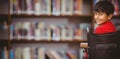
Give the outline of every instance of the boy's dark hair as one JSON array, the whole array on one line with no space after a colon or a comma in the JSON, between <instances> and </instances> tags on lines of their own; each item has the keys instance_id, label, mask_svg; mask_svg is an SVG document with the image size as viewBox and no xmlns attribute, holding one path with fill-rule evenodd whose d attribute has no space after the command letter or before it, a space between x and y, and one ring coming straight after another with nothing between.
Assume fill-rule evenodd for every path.
<instances>
[{"instance_id":1,"label":"boy's dark hair","mask_svg":"<svg viewBox=\"0 0 120 59\"><path fill-rule=\"evenodd\" d=\"M97 12L104 12L108 15L115 13L114 12L114 5L109 1L100 1L98 2L97 2L94 8L94 11Z\"/></svg>"}]
</instances>

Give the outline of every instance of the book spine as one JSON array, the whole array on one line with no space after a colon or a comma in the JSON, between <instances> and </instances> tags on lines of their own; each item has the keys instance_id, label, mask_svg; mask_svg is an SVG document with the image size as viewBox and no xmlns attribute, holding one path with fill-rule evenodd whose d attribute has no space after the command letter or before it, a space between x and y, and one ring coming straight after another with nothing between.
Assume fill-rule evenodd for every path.
<instances>
[{"instance_id":1,"label":"book spine","mask_svg":"<svg viewBox=\"0 0 120 59\"><path fill-rule=\"evenodd\" d=\"M61 6L62 4L61 9L62 7L61 12L62 14L60 15L72 15L73 13L73 0L62 0Z\"/></svg>"},{"instance_id":2,"label":"book spine","mask_svg":"<svg viewBox=\"0 0 120 59\"><path fill-rule=\"evenodd\" d=\"M60 10L61 6L60 8L60 2L62 1L58 0L52 0L52 14L55 15L60 15Z\"/></svg>"},{"instance_id":3,"label":"book spine","mask_svg":"<svg viewBox=\"0 0 120 59\"><path fill-rule=\"evenodd\" d=\"M41 11L41 2L40 1L42 0L34 0L34 14L36 15L40 15Z\"/></svg>"},{"instance_id":4,"label":"book spine","mask_svg":"<svg viewBox=\"0 0 120 59\"><path fill-rule=\"evenodd\" d=\"M14 59L14 52L11 48L10 53L10 59Z\"/></svg>"},{"instance_id":5,"label":"book spine","mask_svg":"<svg viewBox=\"0 0 120 59\"><path fill-rule=\"evenodd\" d=\"M73 3L74 7L73 5L74 10L74 14L77 15L78 15L82 14L82 10L83 0L74 0L74 5Z\"/></svg>"}]
</instances>

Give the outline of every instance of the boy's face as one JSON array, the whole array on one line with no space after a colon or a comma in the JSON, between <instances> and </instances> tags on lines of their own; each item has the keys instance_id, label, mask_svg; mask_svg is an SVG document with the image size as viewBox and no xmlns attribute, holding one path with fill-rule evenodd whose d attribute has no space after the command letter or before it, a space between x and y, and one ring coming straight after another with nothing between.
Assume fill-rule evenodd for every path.
<instances>
[{"instance_id":1,"label":"boy's face","mask_svg":"<svg viewBox=\"0 0 120 59\"><path fill-rule=\"evenodd\" d=\"M112 18L112 15L107 15L106 13L102 12L95 12L94 14L94 18L97 24L100 25L108 21Z\"/></svg>"}]
</instances>

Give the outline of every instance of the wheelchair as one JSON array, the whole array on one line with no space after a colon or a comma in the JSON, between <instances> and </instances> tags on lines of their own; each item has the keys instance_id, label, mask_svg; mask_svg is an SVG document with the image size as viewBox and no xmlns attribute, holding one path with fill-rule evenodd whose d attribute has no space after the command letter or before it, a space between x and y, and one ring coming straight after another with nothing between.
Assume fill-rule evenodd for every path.
<instances>
[{"instance_id":1,"label":"wheelchair","mask_svg":"<svg viewBox=\"0 0 120 59\"><path fill-rule=\"evenodd\" d=\"M95 34L91 32L89 32L87 33L88 45L88 49L89 59L120 59L120 30L119 30L116 32L109 33L103 34Z\"/></svg>"}]
</instances>

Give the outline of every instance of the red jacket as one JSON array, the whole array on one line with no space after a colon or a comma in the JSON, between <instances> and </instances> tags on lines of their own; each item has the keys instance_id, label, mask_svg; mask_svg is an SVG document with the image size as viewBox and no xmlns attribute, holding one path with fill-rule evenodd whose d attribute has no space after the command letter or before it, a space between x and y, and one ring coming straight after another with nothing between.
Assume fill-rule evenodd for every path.
<instances>
[{"instance_id":1,"label":"red jacket","mask_svg":"<svg viewBox=\"0 0 120 59\"><path fill-rule=\"evenodd\" d=\"M109 21L105 23L101 25L100 25L95 29L94 33L97 34L103 34L112 32L116 32L116 29L113 23Z\"/></svg>"}]
</instances>

